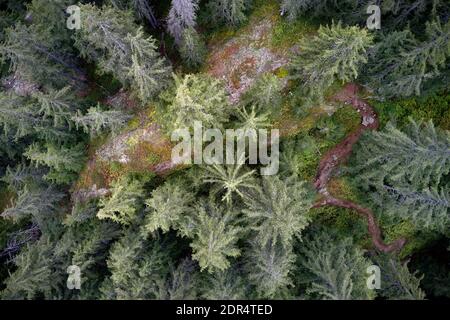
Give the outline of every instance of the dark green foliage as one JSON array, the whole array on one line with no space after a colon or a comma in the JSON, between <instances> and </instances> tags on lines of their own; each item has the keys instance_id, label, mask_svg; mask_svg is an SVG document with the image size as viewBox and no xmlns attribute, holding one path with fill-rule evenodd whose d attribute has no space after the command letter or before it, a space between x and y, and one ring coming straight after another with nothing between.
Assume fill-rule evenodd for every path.
<instances>
[{"instance_id":1,"label":"dark green foliage","mask_svg":"<svg viewBox=\"0 0 450 320\"><path fill-rule=\"evenodd\" d=\"M62 194L60 194L51 189L43 189L31 190L26 187L18 193L17 199L12 207L8 208L2 213L2 217L18 220L23 219L21 218L32 216L39 220L44 219L43 215L49 215L56 210L58 201L62 199Z\"/></svg>"},{"instance_id":2,"label":"dark green foliage","mask_svg":"<svg viewBox=\"0 0 450 320\"><path fill-rule=\"evenodd\" d=\"M245 298L246 289L244 280L240 274L238 270L233 269L229 269L225 271L213 274L209 274L205 275L204 286L204 290L202 294L202 298L210 300L232 300L241 299Z\"/></svg>"},{"instance_id":3,"label":"dark green foliage","mask_svg":"<svg viewBox=\"0 0 450 320\"><path fill-rule=\"evenodd\" d=\"M2 181L6 183L10 189L16 191L22 189L27 186L38 186L42 185L43 181L43 176L46 171L39 167L31 166L20 163L14 168L8 167L3 177L2 176Z\"/></svg>"},{"instance_id":4,"label":"dark green foliage","mask_svg":"<svg viewBox=\"0 0 450 320\"><path fill-rule=\"evenodd\" d=\"M173 268L169 277L164 288L160 294L159 299L182 300L194 300L197 296L197 289L198 277L196 268L197 266L194 262L189 259L183 259L176 268Z\"/></svg>"},{"instance_id":5,"label":"dark green foliage","mask_svg":"<svg viewBox=\"0 0 450 320\"><path fill-rule=\"evenodd\" d=\"M156 13L152 5L152 1L146 0L109 0L112 6L122 10L133 10L136 17L140 20L146 21L148 23L154 28L158 27L159 23L157 18Z\"/></svg>"},{"instance_id":6,"label":"dark green foliage","mask_svg":"<svg viewBox=\"0 0 450 320\"><path fill-rule=\"evenodd\" d=\"M170 268L170 258L167 250L171 248L165 248L164 243L158 240L154 240L144 241L136 230L129 229L121 239L112 246L107 263L111 276L105 280L100 289L105 299L154 299L159 297L160 291L165 283L165 278L169 272Z\"/></svg>"},{"instance_id":7,"label":"dark green foliage","mask_svg":"<svg viewBox=\"0 0 450 320\"><path fill-rule=\"evenodd\" d=\"M54 126L62 125L66 124L70 126L71 122L71 115L75 112L76 108L74 98L71 92L70 93L71 87L66 87L58 91L50 89L48 93L43 93L39 91L33 92L33 97L36 101L39 106L38 114L42 115L43 119L47 119L49 118L53 120Z\"/></svg>"},{"instance_id":8,"label":"dark green foliage","mask_svg":"<svg viewBox=\"0 0 450 320\"><path fill-rule=\"evenodd\" d=\"M450 146L450 113L448 105L449 6L446 0L342 0L295 0L272 1L230 0L175 0L169 1L133 0L81 1L81 30L70 30L66 26L68 0L0 0L0 299L374 299L431 299L448 296L448 257ZM276 176L259 176L259 164L221 164L171 168L169 139L174 128L191 127L200 120L204 128L281 129L280 173ZM336 170L326 191L372 209L387 243L406 234L408 242L400 252L388 255L362 250L371 246L366 221L351 210L329 206L315 208L319 197L308 184L317 174L320 159L347 135L359 129L361 117L351 106L340 107L330 116L339 85L357 80L366 87L358 93L375 99L381 130L364 133L345 170ZM365 28L368 4L381 4L383 29L371 32ZM381 267L381 290L368 290L369 265ZM81 290L68 288L72 268L80 270ZM221 69L230 56L236 54L246 59ZM217 80L215 71L230 68L234 73ZM239 90L240 101L231 104L227 93ZM445 253L429 251L440 240ZM422 96L395 101L391 97L416 95ZM431 118L439 129L418 120ZM296 118L290 111L302 111L303 119ZM148 159L149 151L152 158L140 167L139 159ZM407 125L409 115L418 121ZM234 88L236 78L243 86ZM411 264L399 259L411 258Z\"/></svg>"},{"instance_id":9,"label":"dark green foliage","mask_svg":"<svg viewBox=\"0 0 450 320\"><path fill-rule=\"evenodd\" d=\"M402 133L390 122L382 132L375 132L368 134L360 144L359 151L355 158L354 169L357 173L357 183L365 190L372 189L371 197L384 213L396 219L401 218L410 220L419 227L437 230L445 230L449 222L449 204L448 183L445 177L450 171L450 137L448 132L435 128L431 121L425 124L412 122Z\"/></svg>"},{"instance_id":10,"label":"dark green foliage","mask_svg":"<svg viewBox=\"0 0 450 320\"><path fill-rule=\"evenodd\" d=\"M441 70L445 68L447 59L450 57L450 23L443 24L438 21L434 21L426 24L425 40L420 41L408 29L403 31L390 33L378 43L374 47L371 52L371 57L368 67L369 71L368 76L369 85L375 90L377 94L383 97L420 95L425 82L438 76Z\"/></svg>"},{"instance_id":11,"label":"dark green foliage","mask_svg":"<svg viewBox=\"0 0 450 320\"><path fill-rule=\"evenodd\" d=\"M136 25L128 12L106 7L101 10L93 5L87 4L80 7L84 17L83 26L76 34L75 43L82 56L98 64L102 72L111 73L125 86L132 86L144 104L154 98L157 93L167 86L170 76L170 69L165 60L160 57L156 51L156 41L150 36L145 36L142 31Z\"/></svg>"},{"instance_id":12,"label":"dark green foliage","mask_svg":"<svg viewBox=\"0 0 450 320\"><path fill-rule=\"evenodd\" d=\"M30 299L43 298L52 299L56 285L55 280L55 275L49 267L54 263L52 250L53 246L49 239L43 238L38 242L27 247L21 254L16 257L14 262L18 268L6 281L6 289L1 292L2 299L14 300L17 299Z\"/></svg>"},{"instance_id":13,"label":"dark green foliage","mask_svg":"<svg viewBox=\"0 0 450 320\"><path fill-rule=\"evenodd\" d=\"M228 25L232 26L236 26L242 23L247 19L245 15L245 11L249 8L250 1L246 0L209 0L208 5L211 11L213 20L220 21Z\"/></svg>"},{"instance_id":14,"label":"dark green foliage","mask_svg":"<svg viewBox=\"0 0 450 320\"><path fill-rule=\"evenodd\" d=\"M373 105L378 114L381 125L384 126L387 122L392 121L401 129L409 125L410 121L409 120L410 117L417 121L424 119L428 119L432 120L434 124L442 129L446 130L450 130L450 94L446 94L445 91L440 91L435 93L426 95L419 97L413 97L403 100L389 101L389 100L382 102L374 100Z\"/></svg>"},{"instance_id":15,"label":"dark green foliage","mask_svg":"<svg viewBox=\"0 0 450 320\"><path fill-rule=\"evenodd\" d=\"M73 94L67 86L65 88L58 90L49 89L47 92L37 91L32 92L29 97L20 96L10 91L4 93L0 93L1 112L0 123L3 128L4 135L13 137L17 142L19 138L28 137L35 138L54 143L59 143L68 141L72 141L76 138L75 133L71 130L73 126L72 117L77 108Z\"/></svg>"},{"instance_id":16,"label":"dark green foliage","mask_svg":"<svg viewBox=\"0 0 450 320\"><path fill-rule=\"evenodd\" d=\"M373 298L373 293L366 287L366 268L372 264L364 257L362 250L354 246L351 238L339 239L331 235L326 231L316 232L314 236L306 239L301 251L300 262L307 272L311 274L312 282L306 293L313 298L337 300L344 300L361 299L365 300Z\"/></svg>"},{"instance_id":17,"label":"dark green foliage","mask_svg":"<svg viewBox=\"0 0 450 320\"><path fill-rule=\"evenodd\" d=\"M374 4L380 6L382 18L382 28L390 30L403 27L410 23L413 25L423 22L423 19L429 16L438 16L445 19L445 14L448 14L449 6L446 0L389 0L383 1L361 0L282 0L281 7L283 15L292 21L300 17L307 18L312 17L316 18L341 20L350 25L365 25L368 16L367 11L367 7Z\"/></svg>"},{"instance_id":18,"label":"dark green foliage","mask_svg":"<svg viewBox=\"0 0 450 320\"><path fill-rule=\"evenodd\" d=\"M426 297L419 285L423 277L419 277L416 273L411 273L408 268L408 262L403 263L397 259L399 257L391 257L387 255L379 255L374 259L380 267L381 273L381 295L382 295L390 299L403 300L422 300Z\"/></svg>"},{"instance_id":19,"label":"dark green foliage","mask_svg":"<svg viewBox=\"0 0 450 320\"><path fill-rule=\"evenodd\" d=\"M450 298L450 291L447 284L450 282L450 271L448 268L448 260L450 252L449 247L449 239L443 236L442 238L428 246L422 250L417 252L412 256L408 266L408 270L417 270L413 272L417 272L423 278L420 282L420 286L426 294L426 299L443 298Z\"/></svg>"},{"instance_id":20,"label":"dark green foliage","mask_svg":"<svg viewBox=\"0 0 450 320\"><path fill-rule=\"evenodd\" d=\"M56 87L62 87L68 85L71 81L82 82L81 70L76 65L75 60L65 48L61 46L59 39L51 36L51 30L46 23L44 26L35 24L28 26L18 23L14 26L7 29L4 43L0 44L0 58L7 60L10 64L12 72L18 74L23 78L32 81L48 83ZM35 68L38 64L41 68Z\"/></svg>"},{"instance_id":21,"label":"dark green foliage","mask_svg":"<svg viewBox=\"0 0 450 320\"><path fill-rule=\"evenodd\" d=\"M300 54L294 56L290 64L291 74L290 78L300 80L300 93L305 97L307 101L313 102L317 100L321 102L327 89L332 85L334 81L347 82L354 80L358 77L362 65L367 62L367 50L372 43L372 37L366 30L355 27L343 27L340 23L334 24L330 26L320 27L318 35L312 39L304 39L301 44Z\"/></svg>"},{"instance_id":22,"label":"dark green foliage","mask_svg":"<svg viewBox=\"0 0 450 320\"><path fill-rule=\"evenodd\" d=\"M45 120L39 117L37 107L33 106L30 107L26 105L26 99L13 94L4 93L0 93L0 119L3 130L3 134L6 136L10 135L17 139L27 135L36 133L36 127L45 126Z\"/></svg>"}]
</instances>

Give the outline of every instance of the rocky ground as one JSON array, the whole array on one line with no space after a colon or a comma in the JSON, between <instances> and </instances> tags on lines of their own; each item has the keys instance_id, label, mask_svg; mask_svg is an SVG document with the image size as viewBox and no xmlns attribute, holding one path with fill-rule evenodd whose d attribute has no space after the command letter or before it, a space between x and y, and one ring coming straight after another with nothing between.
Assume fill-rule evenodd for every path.
<instances>
[{"instance_id":1,"label":"rocky ground","mask_svg":"<svg viewBox=\"0 0 450 320\"><path fill-rule=\"evenodd\" d=\"M268 72L274 72L288 63L288 57L275 51L268 45L273 27L273 22L269 19L264 19L256 24L247 28L246 32L239 35L223 43L217 44L211 47L211 53L206 63L208 67L208 73L217 78L224 80L228 92L232 103L237 103L240 97L255 81L261 75Z\"/></svg>"}]
</instances>

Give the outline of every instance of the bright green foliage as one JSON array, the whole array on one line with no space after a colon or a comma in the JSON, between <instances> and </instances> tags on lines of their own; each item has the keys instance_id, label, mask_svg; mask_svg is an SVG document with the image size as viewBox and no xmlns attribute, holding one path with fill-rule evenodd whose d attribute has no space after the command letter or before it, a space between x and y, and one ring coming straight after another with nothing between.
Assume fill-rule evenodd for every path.
<instances>
[{"instance_id":1,"label":"bright green foliage","mask_svg":"<svg viewBox=\"0 0 450 320\"><path fill-rule=\"evenodd\" d=\"M303 164L304 163L300 161L301 157L301 152L297 146L296 141L291 140L283 142L282 147L280 154L280 168L279 172L281 177L299 176Z\"/></svg>"},{"instance_id":2,"label":"bright green foliage","mask_svg":"<svg viewBox=\"0 0 450 320\"><path fill-rule=\"evenodd\" d=\"M253 104L258 107L260 112L268 112L272 114L277 114L279 113L282 101L282 97L283 83L281 79L274 75L270 73L266 73L255 82L247 92L243 96L242 100L244 104Z\"/></svg>"},{"instance_id":3,"label":"bright green foliage","mask_svg":"<svg viewBox=\"0 0 450 320\"><path fill-rule=\"evenodd\" d=\"M106 73L110 72L123 84L135 88L142 102L147 102L166 86L170 77L170 68L164 60L158 54L155 40L151 36L147 37L143 34L142 30L135 25L129 12L122 11L108 7L98 8L90 4L80 6L83 16L82 28L77 32L75 45L80 51L82 56L98 63L100 70Z\"/></svg>"},{"instance_id":4,"label":"bright green foliage","mask_svg":"<svg viewBox=\"0 0 450 320\"><path fill-rule=\"evenodd\" d=\"M115 222L125 225L130 224L136 216L137 211L141 206L142 198L144 194L142 183L137 180L132 180L126 177L123 177L112 183L110 195L100 199L99 205L100 209L97 214L98 219L110 219Z\"/></svg>"},{"instance_id":5,"label":"bright green foliage","mask_svg":"<svg viewBox=\"0 0 450 320\"><path fill-rule=\"evenodd\" d=\"M348 238L340 240L332 236L326 230L319 233L316 232L313 238L306 239L302 248L302 256L298 258L305 269L313 276L313 281L307 293L313 298L327 299L336 300L369 299L373 298L373 292L367 288L366 281L366 268L372 264L364 257L363 251L354 245L351 238Z\"/></svg>"},{"instance_id":6,"label":"bright green foliage","mask_svg":"<svg viewBox=\"0 0 450 320\"><path fill-rule=\"evenodd\" d=\"M167 100L170 103L162 116L167 118L165 122L170 129L183 128L193 128L195 121L201 121L204 128L214 127L215 128L221 128L223 123L228 120L228 102L226 93L220 81L209 76L200 74L199 75L189 74L181 78L175 75L175 90Z\"/></svg>"},{"instance_id":7,"label":"bright green foliage","mask_svg":"<svg viewBox=\"0 0 450 320\"><path fill-rule=\"evenodd\" d=\"M59 183L70 183L75 178L77 173L82 169L85 156L84 153L84 148L82 144L79 144L72 147L61 146L59 147L48 143L44 148L35 143L30 146L24 154L25 156L38 166L39 165L49 166L50 170L48 174L46 174L45 179Z\"/></svg>"},{"instance_id":8,"label":"bright green foliage","mask_svg":"<svg viewBox=\"0 0 450 320\"><path fill-rule=\"evenodd\" d=\"M149 232L153 232L160 228L164 232L168 232L172 228L180 231L186 223L186 216L190 209L189 205L195 200L193 194L188 191L186 186L172 181L168 181L153 191L151 197L145 201L146 204L149 211L145 221L145 229Z\"/></svg>"},{"instance_id":9,"label":"bright green foliage","mask_svg":"<svg viewBox=\"0 0 450 320\"><path fill-rule=\"evenodd\" d=\"M427 24L425 34L426 37L424 41L419 41L409 29L399 32L393 32L387 35L381 42L377 43L372 52L369 67L368 81L371 87L382 97L405 97L413 95L420 95L425 82L440 75L440 73L447 65L446 63L450 56L450 22L443 25L436 21Z\"/></svg>"},{"instance_id":10,"label":"bright green foliage","mask_svg":"<svg viewBox=\"0 0 450 320\"><path fill-rule=\"evenodd\" d=\"M334 24L330 26L320 27L317 35L312 39L304 39L300 45L300 53L293 57L290 67L291 69L291 79L300 80L300 93L308 99L313 101L317 100L321 101L325 92L335 81L346 82L352 81L358 77L361 66L367 62L367 50L372 43L372 37L367 30L356 27L343 27L340 23Z\"/></svg>"},{"instance_id":11,"label":"bright green foliage","mask_svg":"<svg viewBox=\"0 0 450 320\"><path fill-rule=\"evenodd\" d=\"M268 113L262 113L256 110L258 108L254 105L251 106L251 111L248 111L245 106L237 110L237 114L238 120L236 127L244 130L252 130L265 129L271 126ZM255 139L258 137L254 137Z\"/></svg>"},{"instance_id":12,"label":"bright green foliage","mask_svg":"<svg viewBox=\"0 0 450 320\"><path fill-rule=\"evenodd\" d=\"M213 165L204 167L202 177L204 183L209 183L213 184L213 188L210 191L211 194L223 194L221 200L226 202L229 205L231 205L235 196L244 197L244 191L258 188L257 187L257 182L254 176L255 170L248 170L244 164L236 164L234 165Z\"/></svg>"},{"instance_id":13,"label":"bright green foliage","mask_svg":"<svg viewBox=\"0 0 450 320\"><path fill-rule=\"evenodd\" d=\"M285 247L278 244L267 243L266 245L261 246L259 241L253 241L250 250L246 256L246 267L249 279L256 288L257 297L268 298L278 298L284 294L288 287L292 286L291 273L295 260L295 256L292 252L292 247Z\"/></svg>"},{"instance_id":14,"label":"bright green foliage","mask_svg":"<svg viewBox=\"0 0 450 320\"><path fill-rule=\"evenodd\" d=\"M423 277L417 277L416 273L411 273L408 268L408 262L402 263L397 256L381 255L376 256L376 261L380 267L381 275L381 294L389 299L408 300L422 300L425 298L425 294L420 287L420 282Z\"/></svg>"},{"instance_id":15,"label":"bright green foliage","mask_svg":"<svg viewBox=\"0 0 450 320\"><path fill-rule=\"evenodd\" d=\"M132 117L119 110L103 110L98 104L96 107L92 107L88 109L87 113L83 115L80 111L74 117L73 115L72 120L77 127L83 127L84 132L88 133L93 137L97 136L107 131L112 131L110 132L117 133Z\"/></svg>"},{"instance_id":16,"label":"bright green foliage","mask_svg":"<svg viewBox=\"0 0 450 320\"><path fill-rule=\"evenodd\" d=\"M246 199L245 203L247 207L243 211L248 222L252 229L257 232L257 239L261 246L265 246L269 243L276 245L278 242L287 247L293 243L295 237L300 238L302 230L308 226L310 219L306 214L312 205L313 198L311 193L305 182L301 182L291 178L284 181L275 176L267 176L262 179L262 188L255 193L251 193Z\"/></svg>"},{"instance_id":17,"label":"bright green foliage","mask_svg":"<svg viewBox=\"0 0 450 320\"><path fill-rule=\"evenodd\" d=\"M180 45L180 54L185 63L190 67L194 68L200 66L204 62L207 52L206 47L204 42L200 36L194 28L188 28L183 31L182 41Z\"/></svg>"},{"instance_id":18,"label":"bright green foliage","mask_svg":"<svg viewBox=\"0 0 450 320\"><path fill-rule=\"evenodd\" d=\"M208 5L211 11L212 15L211 19L214 21L219 21L225 23L230 26L236 26L242 23L247 20L245 13L249 6L249 1L245 0L209 0Z\"/></svg>"},{"instance_id":19,"label":"bright green foliage","mask_svg":"<svg viewBox=\"0 0 450 320\"><path fill-rule=\"evenodd\" d=\"M390 216L409 219L419 227L424 228L443 230L448 226L450 204L447 190L448 185L444 177L450 172L450 134L435 127L431 121L425 124L415 122L411 120L411 124L402 132L389 123L383 131L369 133L359 145L359 150L355 158L355 170L358 184L365 190L370 189L376 189L370 193L375 203L384 208L384 212Z\"/></svg>"},{"instance_id":20,"label":"bright green foliage","mask_svg":"<svg viewBox=\"0 0 450 320\"><path fill-rule=\"evenodd\" d=\"M191 246L194 252L192 258L198 261L201 270L206 270L211 273L217 271L223 271L230 267L230 262L228 258L240 256L240 251L236 245L241 228L233 225L233 214L218 207L212 203L201 203L195 207L196 217L195 228L193 228L193 240Z\"/></svg>"}]
</instances>

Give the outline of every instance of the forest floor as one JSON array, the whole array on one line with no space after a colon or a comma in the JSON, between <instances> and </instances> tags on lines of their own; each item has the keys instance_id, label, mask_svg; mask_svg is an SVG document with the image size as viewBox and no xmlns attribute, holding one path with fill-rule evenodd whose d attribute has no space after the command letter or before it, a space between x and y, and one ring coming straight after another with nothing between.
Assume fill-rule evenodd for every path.
<instances>
[{"instance_id":1,"label":"forest floor","mask_svg":"<svg viewBox=\"0 0 450 320\"><path fill-rule=\"evenodd\" d=\"M328 205L355 210L357 213L366 218L370 235L375 246L380 250L384 252L399 251L407 241L403 238L398 239L388 245L383 242L381 231L371 210L363 207L349 200L343 200L331 194L327 188L328 183L338 166L346 161L350 155L355 144L366 130L377 130L379 125L377 115L370 105L358 97L357 93L358 89L355 84L349 84L333 97L336 101L351 105L361 115L361 123L357 130L349 134L345 139L330 150L321 158L316 178L314 182L315 189L324 197L316 203L314 207L319 207Z\"/></svg>"},{"instance_id":2,"label":"forest floor","mask_svg":"<svg viewBox=\"0 0 450 320\"><path fill-rule=\"evenodd\" d=\"M232 104L238 103L241 95L249 88L262 73L275 72L288 63L287 55L271 49L269 43L274 26L274 22L270 18L266 18L248 26L243 32L227 41L214 44L210 46L210 54L206 62L207 69L207 73L218 79L222 79L226 86Z\"/></svg>"}]
</instances>

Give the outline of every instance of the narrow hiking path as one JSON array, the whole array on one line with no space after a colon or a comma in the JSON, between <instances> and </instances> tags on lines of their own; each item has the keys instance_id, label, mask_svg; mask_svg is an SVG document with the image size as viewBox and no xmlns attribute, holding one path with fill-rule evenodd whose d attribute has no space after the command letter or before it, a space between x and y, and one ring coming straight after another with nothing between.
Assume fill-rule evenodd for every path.
<instances>
[{"instance_id":1,"label":"narrow hiking path","mask_svg":"<svg viewBox=\"0 0 450 320\"><path fill-rule=\"evenodd\" d=\"M366 130L374 130L378 129L379 124L376 113L371 106L357 96L358 87L354 84L349 84L333 98L336 101L351 105L361 116L361 123L356 131L350 134L340 143L326 153L325 153L320 162L317 174L314 183L316 189L323 197L313 206L316 208L324 206L333 206L355 210L360 215L366 219L368 224L368 231L372 238L372 241L376 248L383 252L400 251L406 242L406 239L402 238L396 240L389 244L384 243L381 231L379 227L372 211L368 208L363 207L351 201L337 198L330 194L327 188L328 183L335 169L347 160L351 153L354 145Z\"/></svg>"}]
</instances>

